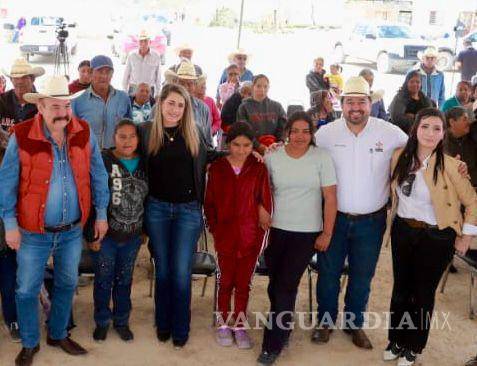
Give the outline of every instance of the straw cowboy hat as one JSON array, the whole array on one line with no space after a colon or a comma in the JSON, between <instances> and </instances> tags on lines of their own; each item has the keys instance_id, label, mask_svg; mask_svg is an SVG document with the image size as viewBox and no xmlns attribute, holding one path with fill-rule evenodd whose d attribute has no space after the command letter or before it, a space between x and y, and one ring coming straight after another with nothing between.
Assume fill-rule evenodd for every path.
<instances>
[{"instance_id":1,"label":"straw cowboy hat","mask_svg":"<svg viewBox=\"0 0 477 366\"><path fill-rule=\"evenodd\" d=\"M33 67L23 58L19 58L14 61L11 67L10 72L9 72L4 69L2 71L4 75L10 78L17 78L29 75L36 77L42 76L45 72L44 67Z\"/></svg>"},{"instance_id":2,"label":"straw cowboy hat","mask_svg":"<svg viewBox=\"0 0 477 366\"><path fill-rule=\"evenodd\" d=\"M341 95L342 97L349 96L364 96L371 97L370 88L368 82L364 78L360 76L349 77L344 86L343 91Z\"/></svg>"},{"instance_id":3,"label":"straw cowboy hat","mask_svg":"<svg viewBox=\"0 0 477 366\"><path fill-rule=\"evenodd\" d=\"M433 46L429 46L423 51L419 51L417 57L422 61L427 57L431 57L438 58L439 54L437 48Z\"/></svg>"},{"instance_id":4,"label":"straw cowboy hat","mask_svg":"<svg viewBox=\"0 0 477 366\"><path fill-rule=\"evenodd\" d=\"M144 40L150 40L151 38L151 37L146 30L142 29L144 30L141 30L138 36L138 39L139 41Z\"/></svg>"},{"instance_id":5,"label":"straw cowboy hat","mask_svg":"<svg viewBox=\"0 0 477 366\"><path fill-rule=\"evenodd\" d=\"M174 49L175 52L177 56L179 55L181 51L186 50L191 50L192 52L194 51L193 47L186 43L184 43Z\"/></svg>"},{"instance_id":6,"label":"straw cowboy hat","mask_svg":"<svg viewBox=\"0 0 477 366\"><path fill-rule=\"evenodd\" d=\"M235 56L239 55L243 55L247 56L247 59L249 59L251 55L244 49L243 48L239 48L232 52L228 55L228 59L230 63L233 63Z\"/></svg>"},{"instance_id":7,"label":"straw cowboy hat","mask_svg":"<svg viewBox=\"0 0 477 366\"><path fill-rule=\"evenodd\" d=\"M194 64L193 64L187 60L182 60L178 66L176 70L169 70L171 69L166 70L164 75L167 81L177 78L191 80L198 80L199 76L196 74L196 70L195 69Z\"/></svg>"},{"instance_id":8,"label":"straw cowboy hat","mask_svg":"<svg viewBox=\"0 0 477 366\"><path fill-rule=\"evenodd\" d=\"M77 97L85 91L83 91L70 95L68 88L68 82L65 76L51 76L46 79L41 92L31 93L27 93L23 95L24 100L30 103L37 103L40 99L47 98L51 98L63 100L70 100Z\"/></svg>"}]
</instances>

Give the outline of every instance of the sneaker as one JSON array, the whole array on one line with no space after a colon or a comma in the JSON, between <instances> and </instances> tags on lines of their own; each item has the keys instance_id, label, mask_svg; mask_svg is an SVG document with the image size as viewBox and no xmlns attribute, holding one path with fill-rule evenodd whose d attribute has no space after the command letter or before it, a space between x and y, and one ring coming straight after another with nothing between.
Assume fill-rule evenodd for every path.
<instances>
[{"instance_id":1,"label":"sneaker","mask_svg":"<svg viewBox=\"0 0 477 366\"><path fill-rule=\"evenodd\" d=\"M106 340L108 331L109 330L109 326L96 326L96 327L93 333L93 339L98 342L101 342Z\"/></svg>"},{"instance_id":2,"label":"sneaker","mask_svg":"<svg viewBox=\"0 0 477 366\"><path fill-rule=\"evenodd\" d=\"M114 328L120 337L123 341L128 342L132 341L134 338L134 336L132 332L129 327L129 326L125 325L127 326L122 326L114 327Z\"/></svg>"},{"instance_id":3,"label":"sneaker","mask_svg":"<svg viewBox=\"0 0 477 366\"><path fill-rule=\"evenodd\" d=\"M410 366L414 365L415 361L416 361L417 355L413 352L407 349L403 349L401 355L398 360L397 366Z\"/></svg>"},{"instance_id":4,"label":"sneaker","mask_svg":"<svg viewBox=\"0 0 477 366\"><path fill-rule=\"evenodd\" d=\"M224 347L228 347L233 345L234 340L233 338L231 329L227 326L222 326L216 329L216 340L218 344Z\"/></svg>"},{"instance_id":5,"label":"sneaker","mask_svg":"<svg viewBox=\"0 0 477 366\"><path fill-rule=\"evenodd\" d=\"M262 351L257 360L257 366L264 366L273 365L279 356L279 354L271 352L266 351Z\"/></svg>"},{"instance_id":6,"label":"sneaker","mask_svg":"<svg viewBox=\"0 0 477 366\"><path fill-rule=\"evenodd\" d=\"M475 357L466 362L465 366L477 366L477 356L475 356Z\"/></svg>"},{"instance_id":7,"label":"sneaker","mask_svg":"<svg viewBox=\"0 0 477 366\"><path fill-rule=\"evenodd\" d=\"M398 343L390 342L387 347L383 353L383 360L386 361L390 361L398 359L401 354L403 350L400 346L399 348Z\"/></svg>"},{"instance_id":8,"label":"sneaker","mask_svg":"<svg viewBox=\"0 0 477 366\"><path fill-rule=\"evenodd\" d=\"M234 331L234 335L236 344L239 349L249 349L253 347L252 342L246 330L244 329L239 328Z\"/></svg>"},{"instance_id":9,"label":"sneaker","mask_svg":"<svg viewBox=\"0 0 477 366\"><path fill-rule=\"evenodd\" d=\"M6 326L11 338L12 342L17 343L21 342L20 334L19 331L19 327L17 322L12 322L11 324Z\"/></svg>"}]
</instances>

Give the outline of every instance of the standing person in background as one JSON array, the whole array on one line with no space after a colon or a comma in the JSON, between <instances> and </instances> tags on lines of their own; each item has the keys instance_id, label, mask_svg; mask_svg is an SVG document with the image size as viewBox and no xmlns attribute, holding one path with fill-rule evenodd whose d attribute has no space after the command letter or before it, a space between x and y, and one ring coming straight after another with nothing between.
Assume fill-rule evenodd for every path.
<instances>
[{"instance_id":1,"label":"standing person in background","mask_svg":"<svg viewBox=\"0 0 477 366\"><path fill-rule=\"evenodd\" d=\"M321 90L329 90L330 85L329 80L325 77L326 71L324 68L324 59L321 57L316 57L313 62L313 69L307 74L306 79L306 86L308 87L310 94L310 101L311 99L311 93ZM310 103L311 105L311 100Z\"/></svg>"},{"instance_id":2,"label":"standing person in background","mask_svg":"<svg viewBox=\"0 0 477 366\"><path fill-rule=\"evenodd\" d=\"M477 232L477 195L469 180L459 173L459 161L443 154L443 141L445 134L445 119L441 112L434 108L425 108L418 113L405 147L397 150L392 156L391 196L392 200L391 215L392 219L391 236L394 281L390 309L390 320L388 336L389 343L383 355L385 361L398 359L398 366L410 366L415 364L417 355L422 353L427 343L432 321L436 289L444 272L450 263L455 252L464 256ZM462 215L461 207L466 211Z\"/></svg>"},{"instance_id":3,"label":"standing person in background","mask_svg":"<svg viewBox=\"0 0 477 366\"><path fill-rule=\"evenodd\" d=\"M111 148L114 144L114 130L117 123L123 118L132 118L132 110L129 96L123 91L115 89L111 84L114 69L112 61L108 56L99 55L92 58L90 62L92 70L92 81L90 87L86 89L84 93L72 101L72 111L75 116L88 122L98 141L100 148Z\"/></svg>"},{"instance_id":4,"label":"standing person in background","mask_svg":"<svg viewBox=\"0 0 477 366\"><path fill-rule=\"evenodd\" d=\"M265 235L271 222L272 202L267 167L252 156L254 135L248 124L239 122L232 126L227 135L228 155L214 162L209 169L204 208L209 230L213 235L215 249L217 253L219 268L219 277L217 299L219 316L216 340L220 346L232 346L234 339L239 349L247 349L252 347L252 342L245 328L247 320L247 308L251 283L257 261L264 248L266 239ZM232 293L234 297L234 308L231 312L231 303Z\"/></svg>"},{"instance_id":5,"label":"standing person in background","mask_svg":"<svg viewBox=\"0 0 477 366\"><path fill-rule=\"evenodd\" d=\"M78 70L79 78L70 83L68 87L70 94L74 94L82 90L86 89L90 86L92 77L92 72L90 64L90 60L84 60L79 63Z\"/></svg>"},{"instance_id":6,"label":"standing person in background","mask_svg":"<svg viewBox=\"0 0 477 366\"><path fill-rule=\"evenodd\" d=\"M237 90L239 86L239 79L240 73L239 68L236 64L232 64L227 67L227 80L223 83L219 85L217 102L217 106L220 110L225 103Z\"/></svg>"},{"instance_id":7,"label":"standing person in background","mask_svg":"<svg viewBox=\"0 0 477 366\"><path fill-rule=\"evenodd\" d=\"M96 325L93 335L94 341L105 341L111 321L115 330L123 341L132 341L134 336L129 326L129 318L131 310L131 289L136 258L141 244L141 236L143 232L144 201L147 195L148 187L144 161L138 152L139 137L137 125L132 120L124 119L116 125L114 138L115 144L114 148L103 151L102 155L109 177L110 203L108 209L108 232L102 241L95 241L93 237L88 240L94 265L94 318ZM109 308L112 296L113 311Z\"/></svg>"},{"instance_id":8,"label":"standing person in background","mask_svg":"<svg viewBox=\"0 0 477 366\"><path fill-rule=\"evenodd\" d=\"M461 80L471 81L472 76L474 76L477 72L477 50L473 47L471 39L465 39L463 42L465 49L458 54L456 61L456 65L457 69L461 71Z\"/></svg>"},{"instance_id":9,"label":"standing person in background","mask_svg":"<svg viewBox=\"0 0 477 366\"><path fill-rule=\"evenodd\" d=\"M140 83L146 83L151 86L151 95L156 96L159 94L161 86L161 56L154 50L150 48L151 36L143 29L138 36L139 46L137 50L131 52L128 56L123 78L123 90L132 96Z\"/></svg>"},{"instance_id":10,"label":"standing person in background","mask_svg":"<svg viewBox=\"0 0 477 366\"><path fill-rule=\"evenodd\" d=\"M414 70L418 70L421 80L421 89L425 96L431 99L439 107L441 107L445 100L445 81L443 72L437 69L438 50L434 47L430 46L421 54L421 62L417 64L411 71Z\"/></svg>"},{"instance_id":11,"label":"standing person in background","mask_svg":"<svg viewBox=\"0 0 477 366\"><path fill-rule=\"evenodd\" d=\"M387 121L389 117L386 111L383 98L384 94L384 90L380 90L374 91L372 89L374 81L374 74L372 70L368 68L365 68L360 71L359 76L363 77L368 83L370 88L372 103L370 116L382 119Z\"/></svg>"},{"instance_id":12,"label":"standing person in background","mask_svg":"<svg viewBox=\"0 0 477 366\"><path fill-rule=\"evenodd\" d=\"M195 97L204 102L207 106L209 110L211 117L211 128L212 136L215 136L221 127L222 122L221 120L220 113L215 103L214 99L206 95L206 76L202 75L198 80L195 90Z\"/></svg>"},{"instance_id":13,"label":"standing person in background","mask_svg":"<svg viewBox=\"0 0 477 366\"><path fill-rule=\"evenodd\" d=\"M36 78L44 74L45 70L41 67L32 67L23 57L15 60L11 67L10 72L3 70L3 74L8 77L13 85L12 89L0 95L0 125L5 131L14 125L25 120L32 118L38 111L36 105L25 101L23 97L26 93L30 93L35 91L34 83Z\"/></svg>"},{"instance_id":14,"label":"standing person in background","mask_svg":"<svg viewBox=\"0 0 477 366\"><path fill-rule=\"evenodd\" d=\"M254 146L259 153L263 155L269 146L273 143L283 141L283 128L286 123L286 115L284 110L280 103L268 98L269 80L267 76L260 74L254 77L252 85L252 97L243 100L237 112L237 121L242 122L247 122L252 128L255 134L256 139Z\"/></svg>"},{"instance_id":15,"label":"standing person in background","mask_svg":"<svg viewBox=\"0 0 477 366\"><path fill-rule=\"evenodd\" d=\"M145 83L140 83L138 86L134 95L130 97L131 101L132 109L132 118L135 123L138 124L151 120L153 118L152 113L153 106L155 105L155 99L151 95L151 89L149 85Z\"/></svg>"},{"instance_id":16,"label":"standing person in background","mask_svg":"<svg viewBox=\"0 0 477 366\"><path fill-rule=\"evenodd\" d=\"M311 118L304 112L295 112L290 118L285 127L285 134L289 143L264 157L270 176L274 206L269 242L264 254L269 276L268 293L270 303L269 324L264 331L261 353L258 358L258 365L273 365L288 342L291 332L290 326L294 311L299 282L315 250L326 251L330 243L337 210L336 185L335 171L331 157L324 149L316 146L314 136L315 129Z\"/></svg>"},{"instance_id":17,"label":"standing person in background","mask_svg":"<svg viewBox=\"0 0 477 366\"><path fill-rule=\"evenodd\" d=\"M181 45L175 49L176 54L179 60L177 64L170 67L169 70L176 72L181 62L181 61L186 60L190 62L192 62L192 58L193 56L194 50L190 45L186 44ZM194 63L194 67L197 75L199 76L203 74L202 68L198 65Z\"/></svg>"},{"instance_id":18,"label":"standing person in background","mask_svg":"<svg viewBox=\"0 0 477 366\"><path fill-rule=\"evenodd\" d=\"M402 129L406 133L408 134L414 122L416 114L422 109L433 106L434 105L433 101L424 94L421 90L421 80L420 71L415 70L408 73L403 84L389 106L390 117L390 121Z\"/></svg>"},{"instance_id":19,"label":"standing person in background","mask_svg":"<svg viewBox=\"0 0 477 366\"><path fill-rule=\"evenodd\" d=\"M228 55L229 64L234 64L238 66L239 74L238 78L240 82L249 81L253 81L254 75L251 70L247 69L247 62L251 56L243 49L239 48ZM221 77L219 81L219 86L227 81L228 77L227 68L225 68L222 73ZM216 99L220 98L219 97L219 90L217 89Z\"/></svg>"}]
</instances>

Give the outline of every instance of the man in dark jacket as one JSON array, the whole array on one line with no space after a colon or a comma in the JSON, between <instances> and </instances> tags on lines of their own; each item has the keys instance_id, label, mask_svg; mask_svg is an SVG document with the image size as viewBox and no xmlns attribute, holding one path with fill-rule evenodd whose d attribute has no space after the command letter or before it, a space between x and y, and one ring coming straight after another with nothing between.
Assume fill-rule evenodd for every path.
<instances>
[{"instance_id":1,"label":"man in dark jacket","mask_svg":"<svg viewBox=\"0 0 477 366\"><path fill-rule=\"evenodd\" d=\"M323 69L324 63L324 59L321 57L319 57L314 60L314 69L309 72L306 77L306 85L310 92L310 97L313 92L321 90L329 90L329 83L328 79L324 77L326 72L324 68Z\"/></svg>"},{"instance_id":2,"label":"man in dark jacket","mask_svg":"<svg viewBox=\"0 0 477 366\"><path fill-rule=\"evenodd\" d=\"M5 131L15 124L32 118L38 111L35 104L29 103L24 100L23 96L27 93L35 92L34 82L36 77L43 75L45 71L42 67L32 67L25 59L21 58L14 61L10 71L3 70L4 74L9 77L13 85L12 89L0 95L0 125Z\"/></svg>"},{"instance_id":3,"label":"man in dark jacket","mask_svg":"<svg viewBox=\"0 0 477 366\"><path fill-rule=\"evenodd\" d=\"M458 155L462 161L466 163L473 187L477 187L477 123L470 124L467 110L462 107L454 107L446 112L446 118L448 126L448 132L444 141L444 151L448 154L454 157Z\"/></svg>"}]
</instances>

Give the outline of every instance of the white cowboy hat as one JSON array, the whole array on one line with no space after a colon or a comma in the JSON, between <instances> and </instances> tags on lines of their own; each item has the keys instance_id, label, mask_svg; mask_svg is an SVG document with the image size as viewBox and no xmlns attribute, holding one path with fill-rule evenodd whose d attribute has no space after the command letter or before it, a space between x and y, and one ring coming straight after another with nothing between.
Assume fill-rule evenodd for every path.
<instances>
[{"instance_id":1,"label":"white cowboy hat","mask_svg":"<svg viewBox=\"0 0 477 366\"><path fill-rule=\"evenodd\" d=\"M370 92L370 88L368 83L363 77L359 76L353 76L348 79L345 84L341 95L342 97L349 96L365 96L369 97L371 96Z\"/></svg>"},{"instance_id":2,"label":"white cowboy hat","mask_svg":"<svg viewBox=\"0 0 477 366\"><path fill-rule=\"evenodd\" d=\"M166 80L170 81L172 79L177 78L191 80L196 80L200 77L198 76L197 76L195 68L193 64L187 60L182 60L175 71L170 69L166 70L164 75L166 79Z\"/></svg>"},{"instance_id":3,"label":"white cowboy hat","mask_svg":"<svg viewBox=\"0 0 477 366\"><path fill-rule=\"evenodd\" d=\"M23 58L19 58L14 61L11 67L10 72L4 69L2 71L4 75L10 78L14 78L21 77L29 75L36 77L43 75L45 71L43 67L33 67Z\"/></svg>"},{"instance_id":4,"label":"white cowboy hat","mask_svg":"<svg viewBox=\"0 0 477 366\"><path fill-rule=\"evenodd\" d=\"M186 43L184 43L174 49L175 52L177 56L179 55L181 51L186 50L191 50L192 52L194 51L193 47Z\"/></svg>"},{"instance_id":5,"label":"white cowboy hat","mask_svg":"<svg viewBox=\"0 0 477 366\"><path fill-rule=\"evenodd\" d=\"M437 49L433 46L429 46L423 51L419 51L417 55L418 57L421 61L424 60L425 57L433 57L437 58L439 54Z\"/></svg>"},{"instance_id":6,"label":"white cowboy hat","mask_svg":"<svg viewBox=\"0 0 477 366\"><path fill-rule=\"evenodd\" d=\"M235 50L228 55L228 59L230 63L233 63L234 58L238 55L244 55L247 57L247 61L249 59L251 55L244 49L243 48L239 48Z\"/></svg>"},{"instance_id":7,"label":"white cowboy hat","mask_svg":"<svg viewBox=\"0 0 477 366\"><path fill-rule=\"evenodd\" d=\"M151 38L151 37L146 30L142 29L144 30L141 30L138 36L138 39L139 41L144 40L150 40Z\"/></svg>"},{"instance_id":8,"label":"white cowboy hat","mask_svg":"<svg viewBox=\"0 0 477 366\"><path fill-rule=\"evenodd\" d=\"M31 93L27 93L23 95L24 100L30 103L37 103L41 99L47 98L51 98L63 100L70 100L78 96L84 92L84 90L77 93L71 95L69 92L67 79L63 76L51 76L46 79L41 92Z\"/></svg>"},{"instance_id":9,"label":"white cowboy hat","mask_svg":"<svg viewBox=\"0 0 477 366\"><path fill-rule=\"evenodd\" d=\"M371 94L371 102L374 103L384 98L385 91L382 89L377 89L379 90L372 91Z\"/></svg>"}]
</instances>

